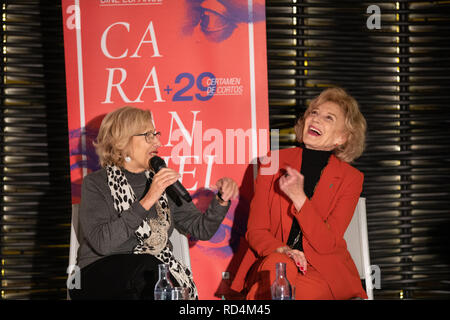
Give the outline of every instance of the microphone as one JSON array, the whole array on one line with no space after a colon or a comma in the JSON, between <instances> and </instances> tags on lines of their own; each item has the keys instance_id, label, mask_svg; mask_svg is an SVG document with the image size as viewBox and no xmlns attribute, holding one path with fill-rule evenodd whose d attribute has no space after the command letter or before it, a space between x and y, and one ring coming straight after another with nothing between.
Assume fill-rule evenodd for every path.
<instances>
[{"instance_id":1,"label":"microphone","mask_svg":"<svg viewBox=\"0 0 450 320\"><path fill-rule=\"evenodd\" d=\"M181 183L177 180L176 182L169 186L166 190L167 194L179 205L179 199L175 199L174 200L175 196L179 196L183 198L186 202L191 202L192 200L191 196ZM150 160L150 164L156 173L163 168L167 168L165 161L161 158L157 156L153 156Z\"/></svg>"}]
</instances>

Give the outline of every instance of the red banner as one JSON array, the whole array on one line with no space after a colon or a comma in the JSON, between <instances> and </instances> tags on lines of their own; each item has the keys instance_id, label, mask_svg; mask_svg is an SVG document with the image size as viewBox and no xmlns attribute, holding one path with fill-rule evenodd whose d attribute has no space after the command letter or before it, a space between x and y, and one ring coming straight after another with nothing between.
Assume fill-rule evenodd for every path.
<instances>
[{"instance_id":1,"label":"red banner","mask_svg":"<svg viewBox=\"0 0 450 320\"><path fill-rule=\"evenodd\" d=\"M151 110L157 130L162 132L160 154L172 169L180 171L182 184L189 190L198 207L202 210L209 204L217 180L225 175L233 178L242 186L239 199L234 201L220 229L210 241L190 240L191 263L200 299L212 299L220 295L219 288L223 274L237 249L238 239L244 232L254 172L252 163L269 149L267 81L264 1L256 0L205 1L199 0L62 0L69 125L72 202L79 203L81 180L86 174L100 168L92 142L96 137L100 123L106 113L125 105Z\"/></svg>"}]
</instances>

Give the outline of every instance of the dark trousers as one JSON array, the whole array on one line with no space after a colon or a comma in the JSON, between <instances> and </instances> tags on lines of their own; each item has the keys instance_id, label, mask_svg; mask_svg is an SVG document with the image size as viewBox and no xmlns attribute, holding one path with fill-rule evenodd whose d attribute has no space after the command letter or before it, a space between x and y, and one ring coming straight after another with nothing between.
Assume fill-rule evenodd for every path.
<instances>
[{"instance_id":1,"label":"dark trousers","mask_svg":"<svg viewBox=\"0 0 450 320\"><path fill-rule=\"evenodd\" d=\"M162 263L152 255L148 254L120 254L105 257L81 269L80 273L81 288L68 290L72 300L111 299L131 300L142 299L153 299L153 295L154 287L159 278L158 269L158 264ZM171 277L171 279L175 287L178 283Z\"/></svg>"}]
</instances>

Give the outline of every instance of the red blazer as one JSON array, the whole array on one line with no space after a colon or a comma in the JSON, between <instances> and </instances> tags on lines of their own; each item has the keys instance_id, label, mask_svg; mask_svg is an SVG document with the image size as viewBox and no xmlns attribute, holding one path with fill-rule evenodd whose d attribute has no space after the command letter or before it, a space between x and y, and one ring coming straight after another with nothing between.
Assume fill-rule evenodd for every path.
<instances>
[{"instance_id":1,"label":"red blazer","mask_svg":"<svg viewBox=\"0 0 450 320\"><path fill-rule=\"evenodd\" d=\"M258 175L255 184L255 193L251 203L246 237L248 244L252 250L248 249L234 278L231 288L237 291L242 291L248 271L259 257L264 257L273 252L279 247L286 245L293 219L297 219L303 233L303 243L304 253L308 262L324 277L336 299L347 299L355 297L368 298L362 287L357 269L349 253L343 236L351 220L361 192L363 183L363 174L356 169L332 155L323 171L312 198L307 199L300 211L296 210L292 202L279 188L278 180L282 173L280 169L273 175ZM289 166L300 171L302 158L302 148L297 148L279 150L279 169Z\"/></svg>"}]
</instances>

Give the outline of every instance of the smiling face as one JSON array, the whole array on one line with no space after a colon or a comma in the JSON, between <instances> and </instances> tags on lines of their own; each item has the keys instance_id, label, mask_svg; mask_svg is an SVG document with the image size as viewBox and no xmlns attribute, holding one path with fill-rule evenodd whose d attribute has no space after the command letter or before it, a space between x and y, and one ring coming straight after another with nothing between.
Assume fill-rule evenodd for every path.
<instances>
[{"instance_id":1,"label":"smiling face","mask_svg":"<svg viewBox=\"0 0 450 320\"><path fill-rule=\"evenodd\" d=\"M124 168L131 172L138 173L143 171L149 169L149 161L152 157L156 155L160 146L161 148L161 143L158 136L154 136L150 135L151 139L150 143L146 142L146 137L142 135L138 136L132 136L126 155L131 158L131 162L124 162ZM152 132L156 131L151 123L140 133Z\"/></svg>"},{"instance_id":2,"label":"smiling face","mask_svg":"<svg viewBox=\"0 0 450 320\"><path fill-rule=\"evenodd\" d=\"M310 109L307 114L304 120L303 135L303 142L308 149L326 151L330 151L334 149L339 145L344 144L347 140L345 128L345 116L340 106L333 102L327 101Z\"/></svg>"}]
</instances>

